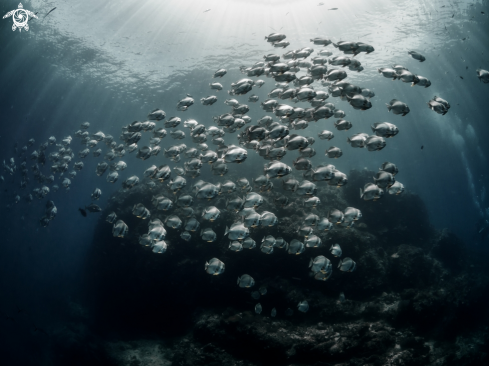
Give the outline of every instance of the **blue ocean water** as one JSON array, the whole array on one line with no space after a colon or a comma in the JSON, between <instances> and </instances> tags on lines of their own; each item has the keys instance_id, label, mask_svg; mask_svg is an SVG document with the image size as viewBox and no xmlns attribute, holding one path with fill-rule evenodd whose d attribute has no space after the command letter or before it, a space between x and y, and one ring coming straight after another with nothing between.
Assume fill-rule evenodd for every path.
<instances>
[{"instance_id":1,"label":"blue ocean water","mask_svg":"<svg viewBox=\"0 0 489 366\"><path fill-rule=\"evenodd\" d=\"M76 156L82 146L74 135L82 122L90 121L90 133L100 131L113 135L118 144L121 128L136 120L143 121L152 109L161 108L170 116L196 120L208 127L214 125L212 117L230 111L224 103L231 83L245 77L238 68L263 60L263 55L311 46L315 52L323 48L310 42L311 38L322 36L338 41L361 41L375 46L374 53L355 56L365 68L362 72L349 71L346 81L373 91L372 108L366 111L354 110L346 101L331 97L327 100L346 112L346 119L354 124L347 132L333 130L334 118L310 123L308 129L296 132L316 137L317 155L310 159L316 165L325 162L324 150L333 145L343 149L343 156L332 163L345 174L355 169L376 171L384 161L395 162L401 172L396 177L411 192L420 196L427 208L431 225L437 229L447 228L470 246L488 246L483 224L489 217L489 200L487 196L488 164L487 84L478 81L476 69L489 69L488 1L324 1L252 1L122 1L46 2L33 0L22 3L24 8L38 13L39 19L29 20L29 31L12 31L12 18L0 21L0 113L2 124L0 135L0 161L14 158L17 168L24 157L19 152L32 137L36 141L27 151L27 167L33 165L28 156L52 135L59 141L69 135L74 137L72 148ZM78 208L90 204L90 195L96 186L104 193L97 204L104 208L126 177L139 175L150 166L169 163L162 155L144 162L128 152L122 159L129 165L114 185L95 175L95 166L102 158L87 157L68 190L51 191L46 198L28 203L22 198L40 184L31 179L26 189L20 189L20 168L13 175L2 171L0 203L2 208L0 258L0 273L2 345L11 364L47 364L52 355L53 334L61 331L67 318L76 313L90 327L89 315L83 315L83 303L90 300L87 259L96 240L95 227L102 219L99 214L80 215ZM385 121L396 124L400 131L382 151L374 152L350 148L346 136L369 131L372 123ZM424 88L384 78L376 69L401 64L412 72L430 78L432 86ZM262 74L265 86L252 89L261 102L248 104L248 95L236 98L251 106L249 114L254 122L266 114L259 106L276 82ZM264 160L250 151L246 163L239 166L239 173L251 179L261 173ZM446 99L452 106L443 117L430 110L426 103L435 95ZM58 216L45 228L39 225L47 200L54 200L58 210ZM390 113L384 105L394 98L407 102L411 111L404 117ZM290 44L286 49L276 49L263 39L272 32L285 33ZM187 93L195 97L195 104L183 113L174 107ZM317 139L317 133L324 129L334 131L336 136L330 143ZM214 106L202 106L198 100L209 95L217 95L218 101ZM16 2L3 1L0 6L3 15L19 6ZM427 57L422 64L407 54L414 49ZM219 67L229 70L224 78L216 80L211 76ZM220 81L225 89L218 92L209 89L209 82ZM238 144L236 133L225 136L227 143ZM290 166L297 155L289 153L282 161ZM339 51L330 45L324 48L339 56ZM176 143L167 136L161 145ZM192 145L188 132L183 144ZM22 201L14 203L15 195L20 195ZM293 106L308 107L307 103L298 103ZM50 162L43 168L48 176ZM56 174L55 185L63 180Z\"/></svg>"}]
</instances>

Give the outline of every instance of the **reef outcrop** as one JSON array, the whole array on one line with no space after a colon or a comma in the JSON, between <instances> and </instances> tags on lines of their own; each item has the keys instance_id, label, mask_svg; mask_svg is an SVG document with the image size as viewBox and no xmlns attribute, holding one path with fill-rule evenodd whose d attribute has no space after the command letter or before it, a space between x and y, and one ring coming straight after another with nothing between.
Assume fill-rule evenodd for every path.
<instances>
[{"instance_id":1,"label":"reef outcrop","mask_svg":"<svg viewBox=\"0 0 489 366\"><path fill-rule=\"evenodd\" d=\"M367 171L354 171L349 174L349 185L340 188L319 184L317 195L323 203L316 209L305 209L296 196L289 195L291 203L285 208L276 208L273 198L279 193L288 195L278 184L274 191L263 193L266 202L259 209L274 212L280 218L277 227L252 229L251 236L259 243L265 235L282 236L287 242L298 237L296 230L306 214L313 212L323 218L331 208L343 209L351 205L361 210L364 217L352 228L338 228L318 234L324 244L319 248L308 248L299 257L278 249L268 256L257 248L236 253L228 250L229 240L224 235L225 227L237 219L237 214L225 210L225 196L211 201L195 201L193 208L197 213L210 203L219 208L223 215L211 226L219 237L215 243L203 242L196 233L188 243L180 238L180 230L167 229L168 251L162 255L138 244L138 237L147 231L147 222L130 214L134 204L142 203L163 221L167 213L152 209L151 198L156 193L171 194L163 188L149 188L143 183L130 190L116 193L103 213L95 234L86 279L90 293L87 297L94 331L101 337L111 332L151 335L156 343L165 341L165 360L173 365L320 365L489 365L488 347L489 333L489 270L486 264L487 250L462 242L448 230L436 231L430 224L427 211L420 197L409 192L397 196L387 195L377 202L360 200L359 190L375 173ZM309 259L321 254L331 259L334 267L332 276L326 282L314 280L308 268ZM352 273L339 272L336 267L338 259L331 256L328 250L333 243L340 243L344 256L354 258L358 268ZM111 224L103 220L113 210L129 227L129 235L123 239L112 237ZM204 270L205 261L216 256L226 264L226 271L220 276L210 276ZM236 284L236 278L244 273L250 274L256 281L255 289L241 289ZM297 303L306 299L311 307L307 313L298 312ZM267 293L256 300L250 293L262 286L266 287ZM264 311L259 315L253 311L259 301ZM114 364L130 364L114 359ZM270 316L274 307L278 315ZM179 209L170 212L179 215Z\"/></svg>"}]
</instances>

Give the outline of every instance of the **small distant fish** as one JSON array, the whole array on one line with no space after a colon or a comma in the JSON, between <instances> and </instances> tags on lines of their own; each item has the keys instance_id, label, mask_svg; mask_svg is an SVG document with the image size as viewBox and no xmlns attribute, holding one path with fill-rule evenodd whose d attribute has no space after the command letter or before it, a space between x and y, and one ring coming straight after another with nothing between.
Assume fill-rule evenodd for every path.
<instances>
[{"instance_id":1,"label":"small distant fish","mask_svg":"<svg viewBox=\"0 0 489 366\"><path fill-rule=\"evenodd\" d=\"M87 213L84 209L80 208L79 209L79 210L82 216L85 217L87 216Z\"/></svg>"},{"instance_id":2,"label":"small distant fish","mask_svg":"<svg viewBox=\"0 0 489 366\"><path fill-rule=\"evenodd\" d=\"M156 108L149 113L147 118L150 120L153 120L160 121L166 118L166 114L163 110ZM102 138L103 140L103 137Z\"/></svg>"},{"instance_id":3,"label":"small distant fish","mask_svg":"<svg viewBox=\"0 0 489 366\"><path fill-rule=\"evenodd\" d=\"M250 276L246 274L245 274L240 277L238 277L237 282L238 286L242 288L246 288L253 287L255 283L254 279Z\"/></svg>"},{"instance_id":4,"label":"small distant fish","mask_svg":"<svg viewBox=\"0 0 489 366\"><path fill-rule=\"evenodd\" d=\"M450 107L450 104L445 100L439 97L436 96L428 102L428 104L430 108L431 109L439 114L445 115L448 111Z\"/></svg>"},{"instance_id":5,"label":"small distant fish","mask_svg":"<svg viewBox=\"0 0 489 366\"><path fill-rule=\"evenodd\" d=\"M214 275L218 275L224 272L225 268L225 264L223 262L216 258L212 258L209 262L206 262L205 267L206 272L209 274Z\"/></svg>"},{"instance_id":6,"label":"small distant fish","mask_svg":"<svg viewBox=\"0 0 489 366\"><path fill-rule=\"evenodd\" d=\"M421 62L425 61L427 59L423 55L415 51L408 51L408 54L410 54L412 58L413 58Z\"/></svg>"},{"instance_id":7,"label":"small distant fish","mask_svg":"<svg viewBox=\"0 0 489 366\"><path fill-rule=\"evenodd\" d=\"M345 297L344 292L340 292L339 299L338 301L341 303L343 303L345 301Z\"/></svg>"},{"instance_id":8,"label":"small distant fish","mask_svg":"<svg viewBox=\"0 0 489 366\"><path fill-rule=\"evenodd\" d=\"M480 69L478 69L476 70L479 80L484 83L489 83L489 72L486 70Z\"/></svg>"},{"instance_id":9,"label":"small distant fish","mask_svg":"<svg viewBox=\"0 0 489 366\"><path fill-rule=\"evenodd\" d=\"M317 5L320 6L325 5L323 4L325 3L321 2Z\"/></svg>"},{"instance_id":10,"label":"small distant fish","mask_svg":"<svg viewBox=\"0 0 489 366\"><path fill-rule=\"evenodd\" d=\"M463 80L464 78L462 76L458 76Z\"/></svg>"},{"instance_id":11,"label":"small distant fish","mask_svg":"<svg viewBox=\"0 0 489 366\"><path fill-rule=\"evenodd\" d=\"M102 210L99 206L93 203L89 204L91 205L85 206L85 210L86 210L92 213L101 212ZM85 212L85 214L84 217L86 214Z\"/></svg>"},{"instance_id":12,"label":"small distant fish","mask_svg":"<svg viewBox=\"0 0 489 366\"><path fill-rule=\"evenodd\" d=\"M220 69L215 72L213 77L216 78L218 77L222 77L228 72L224 69Z\"/></svg>"},{"instance_id":13,"label":"small distant fish","mask_svg":"<svg viewBox=\"0 0 489 366\"><path fill-rule=\"evenodd\" d=\"M204 13L210 11L212 9L208 9L204 11Z\"/></svg>"},{"instance_id":14,"label":"small distant fish","mask_svg":"<svg viewBox=\"0 0 489 366\"><path fill-rule=\"evenodd\" d=\"M454 16L454 14L453 14L451 18L455 17Z\"/></svg>"},{"instance_id":15,"label":"small distant fish","mask_svg":"<svg viewBox=\"0 0 489 366\"><path fill-rule=\"evenodd\" d=\"M307 301L305 300L300 302L299 302L297 306L299 311L303 312L304 313L308 311L309 309L309 305Z\"/></svg>"},{"instance_id":16,"label":"small distant fish","mask_svg":"<svg viewBox=\"0 0 489 366\"><path fill-rule=\"evenodd\" d=\"M338 8L329 8L331 9L327 9L330 10L338 10Z\"/></svg>"},{"instance_id":17,"label":"small distant fish","mask_svg":"<svg viewBox=\"0 0 489 366\"><path fill-rule=\"evenodd\" d=\"M421 148L422 151L424 149L424 145L422 145Z\"/></svg>"},{"instance_id":18,"label":"small distant fish","mask_svg":"<svg viewBox=\"0 0 489 366\"><path fill-rule=\"evenodd\" d=\"M347 257L341 260L340 261L338 267L341 271L346 272L353 272L356 268L356 262L354 262L351 258Z\"/></svg>"},{"instance_id":19,"label":"small distant fish","mask_svg":"<svg viewBox=\"0 0 489 366\"><path fill-rule=\"evenodd\" d=\"M127 235L128 231L129 230L127 225L121 220L118 220L114 225L112 231L114 237L119 237L123 238Z\"/></svg>"}]
</instances>

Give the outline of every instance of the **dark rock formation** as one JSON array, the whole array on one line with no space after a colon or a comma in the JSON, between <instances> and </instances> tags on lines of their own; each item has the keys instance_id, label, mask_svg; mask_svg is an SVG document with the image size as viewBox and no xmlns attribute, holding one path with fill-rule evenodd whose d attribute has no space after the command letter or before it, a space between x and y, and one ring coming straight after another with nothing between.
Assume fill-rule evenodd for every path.
<instances>
[{"instance_id":1,"label":"dark rock formation","mask_svg":"<svg viewBox=\"0 0 489 366\"><path fill-rule=\"evenodd\" d=\"M129 225L129 236L123 239L111 237L111 224L101 221L97 228L89 263L87 284L90 289L89 300L94 331L101 335L117 332L128 335L141 334L167 339L176 336L184 336L167 347L173 365L483 365L489 362L486 350L489 338L489 271L486 264L487 252L477 252L447 231L438 232L431 227L425 207L419 197L408 192L399 196L387 195L377 202L360 201L359 188L372 180L373 171L350 172L348 186L340 188L317 184L322 205L316 209L304 209L296 195L289 195L292 204L282 209L274 207L274 196L285 193L277 182L274 191L263 194L268 201L259 209L275 212L280 219L277 227L253 229L251 236L259 243L265 235L281 236L288 241L298 237L295 231L307 213L314 212L323 218L331 208L358 207L364 216L352 229L338 228L319 234L324 244L319 248L309 248L299 256L288 255L283 249L277 249L270 255L262 254L258 248L235 253L227 249L229 242L224 235L225 226L236 220L237 215L225 210L225 196L209 202L195 202L193 207L198 214L202 208L211 204L222 210L222 217L211 225L201 221L202 227L212 226L218 235L216 243L205 243L195 232L190 242L182 241L179 231L167 229L168 252L156 255L138 244L138 237L147 231L147 222L131 215L133 204L142 203L163 221L167 213L155 211L151 204L151 195L163 192L168 196L173 195L160 186L150 191L144 184L114 196L102 217L113 211ZM310 258L322 254L333 261L333 274L327 282L313 280L307 267ZM331 256L328 250L333 243L340 243L344 256L354 258L358 269L351 274L336 270L338 259ZM219 257L226 265L226 272L218 277L205 274L204 263L212 257ZM255 289L241 289L236 284L236 278L245 273L252 275L256 282ZM307 298L311 309L305 314L297 312L297 303ZM249 294L264 285L268 292L257 301ZM264 307L259 316L252 310L258 301ZM270 317L271 308L277 308L277 317ZM293 315L286 315L289 308L293 310Z\"/></svg>"}]
</instances>

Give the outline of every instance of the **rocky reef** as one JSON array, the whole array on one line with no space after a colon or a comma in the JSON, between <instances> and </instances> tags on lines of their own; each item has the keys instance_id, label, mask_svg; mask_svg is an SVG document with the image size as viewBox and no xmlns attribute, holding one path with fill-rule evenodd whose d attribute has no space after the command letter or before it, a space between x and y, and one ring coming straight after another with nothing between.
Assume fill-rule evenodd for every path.
<instances>
[{"instance_id":1,"label":"rocky reef","mask_svg":"<svg viewBox=\"0 0 489 366\"><path fill-rule=\"evenodd\" d=\"M361 201L358 189L371 180L372 171L351 171L348 186L339 188L318 184L318 196L322 203L317 209L305 209L297 196L290 195L291 204L278 210L273 199L277 194L286 194L277 182L274 191L263 193L266 201L260 209L275 212L280 219L276 227L252 229L251 236L259 243L265 235L282 236L287 242L298 237L295 231L307 213L313 212L323 218L331 208L357 207L364 216L352 229L338 228L319 234L324 244L318 248L308 248L300 256L290 255L280 248L269 255L260 252L259 248L235 253L228 250L229 240L224 235L225 226L237 219L236 213L225 211L225 196L210 201L195 201L193 208L198 212L211 203L222 211L221 218L211 225L219 237L215 243L203 242L196 232L188 243L180 238L180 230L167 229L168 251L159 255L138 244L138 237L147 231L148 222L131 215L133 204L142 203L157 217L163 220L167 213L152 209L151 197L159 193L172 195L160 186L150 189L144 182L132 189L118 192L103 213L97 227L86 272L87 296L85 300L90 314L89 327L98 340L99 356L92 356L91 364L136 365L310 365L322 366L377 365L489 365L489 310L489 271L486 261L488 250L461 241L447 230L438 231L431 227L425 206L418 196L407 191L399 196L387 195L377 202ZM333 260L333 275L326 282L314 280L307 266L310 258L322 254ZM338 260L327 251L333 243L340 243L344 256L354 258L358 268L350 274L335 269ZM105 217L113 210L129 227L129 235L123 239L113 237ZM226 264L226 271L220 276L211 276L204 272L204 263L215 256ZM236 278L246 272L257 281L254 289L241 289L236 284ZM253 299L250 292L262 286L267 287L267 293L258 299ZM297 312L297 303L306 299L311 307L307 313ZM254 312L256 302L261 302L264 311L259 315ZM227 178L235 181L237 177L230 174ZM271 317L272 307L278 315Z\"/></svg>"}]
</instances>

